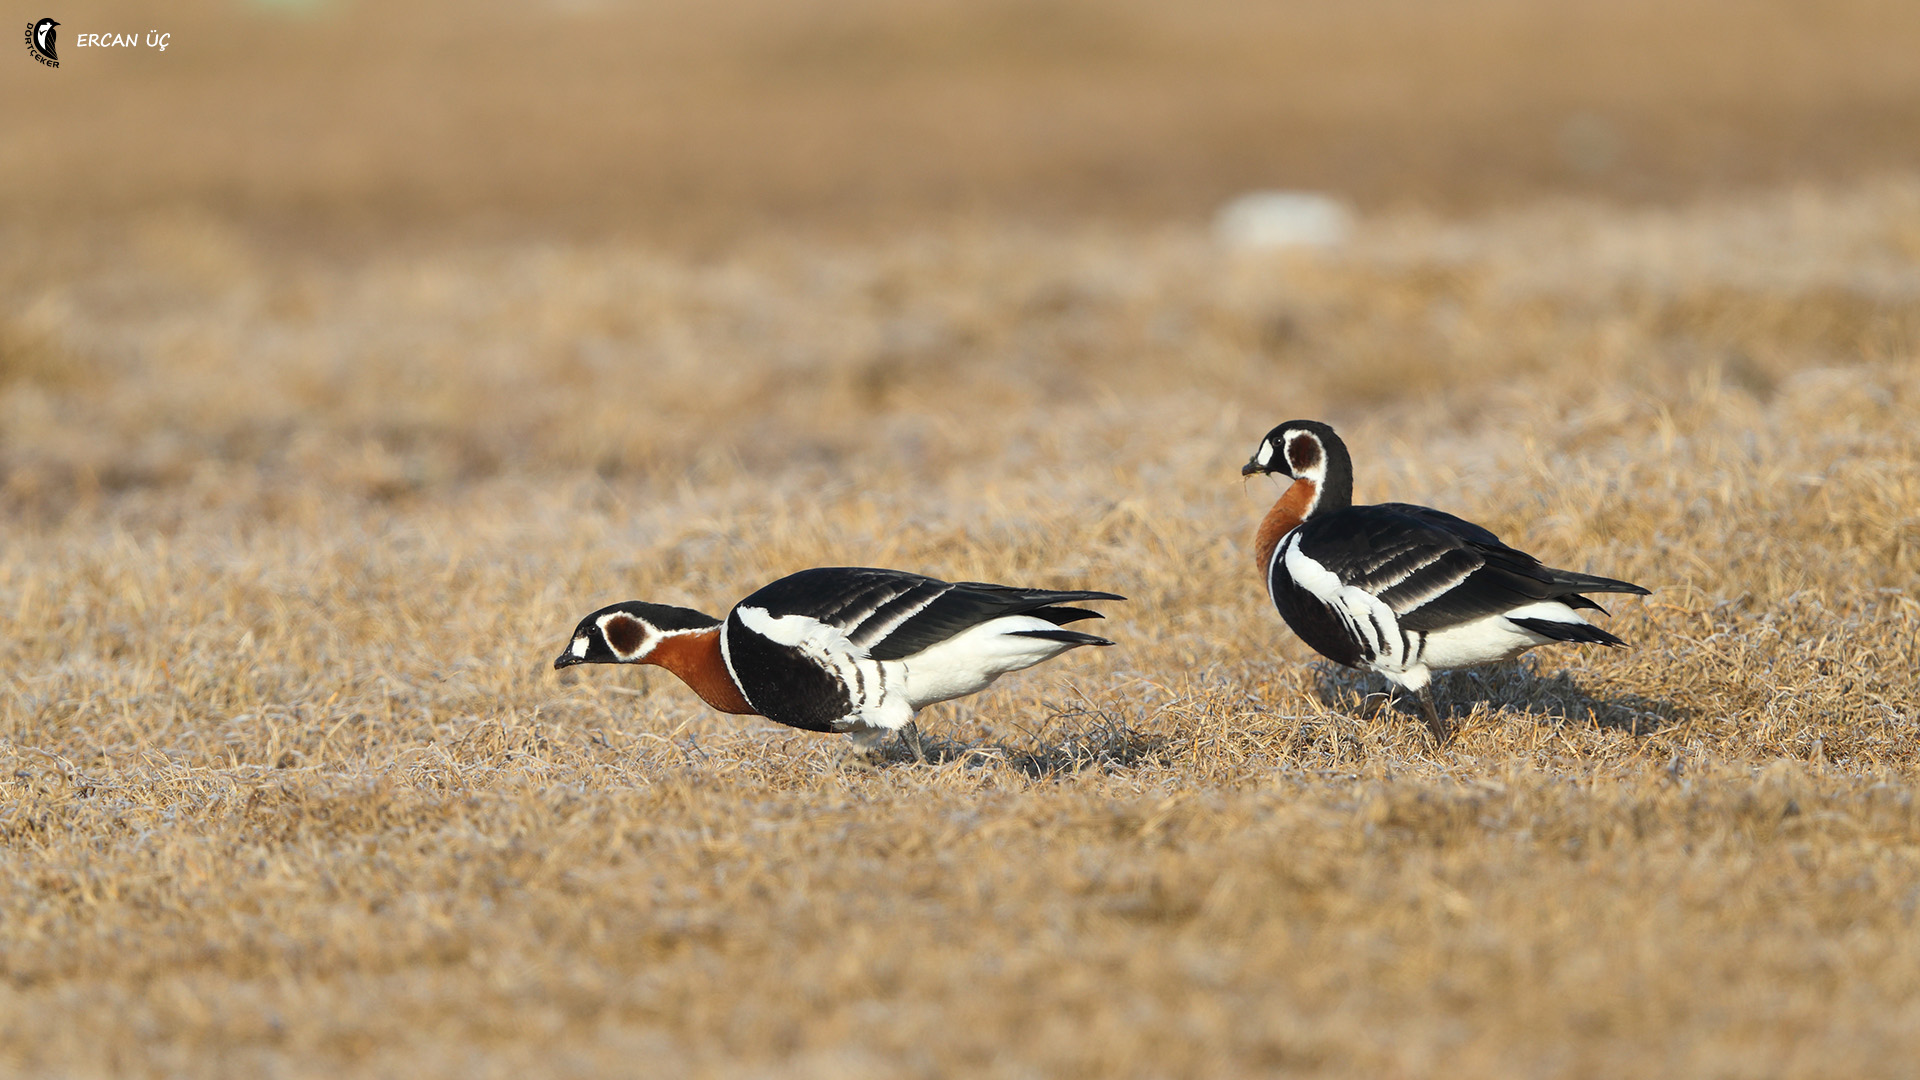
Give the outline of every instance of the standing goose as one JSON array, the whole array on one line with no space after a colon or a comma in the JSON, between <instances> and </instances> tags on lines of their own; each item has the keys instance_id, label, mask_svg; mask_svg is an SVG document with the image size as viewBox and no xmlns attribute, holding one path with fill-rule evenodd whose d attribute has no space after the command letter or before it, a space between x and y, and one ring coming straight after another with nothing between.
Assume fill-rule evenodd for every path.
<instances>
[{"instance_id":1,"label":"standing goose","mask_svg":"<svg viewBox=\"0 0 1920 1080\"><path fill-rule=\"evenodd\" d=\"M1415 692L1437 745L1450 735L1434 704L1430 684L1433 671L1510 659L1536 646L1560 641L1625 646L1625 641L1585 621L1580 609L1606 611L1582 593L1650 594L1648 589L1624 581L1547 567L1532 556L1504 544L1491 531L1442 511L1406 504L1352 505L1352 462L1344 441L1325 423L1297 420L1278 425L1266 435L1241 475L1279 473L1293 480L1259 525L1254 544L1270 597L1289 627L1314 650L1345 666L1379 672L1397 687Z\"/></svg>"}]
</instances>

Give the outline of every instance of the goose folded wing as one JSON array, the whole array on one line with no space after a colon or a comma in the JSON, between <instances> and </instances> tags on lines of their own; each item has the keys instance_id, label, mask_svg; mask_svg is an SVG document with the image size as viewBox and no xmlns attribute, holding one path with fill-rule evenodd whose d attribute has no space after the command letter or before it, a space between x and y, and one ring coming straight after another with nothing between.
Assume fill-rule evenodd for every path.
<instances>
[{"instance_id":1,"label":"goose folded wing","mask_svg":"<svg viewBox=\"0 0 1920 1080\"><path fill-rule=\"evenodd\" d=\"M741 601L741 606L763 609L770 617L802 616L843 632L858 647L867 645L953 587L946 582L901 571L859 567L823 567L801 571L767 585Z\"/></svg>"},{"instance_id":2,"label":"goose folded wing","mask_svg":"<svg viewBox=\"0 0 1920 1080\"><path fill-rule=\"evenodd\" d=\"M851 645L877 660L896 660L914 654L984 622L1010 615L1029 614L1056 624L1100 616L1095 612L1056 606L1070 602L1097 599L1122 599L1113 593L1027 589L976 582L951 583L903 571L857 567L829 567L802 571L767 586L741 601L741 606L764 609L771 617L804 616L843 632Z\"/></svg>"},{"instance_id":3,"label":"goose folded wing","mask_svg":"<svg viewBox=\"0 0 1920 1080\"><path fill-rule=\"evenodd\" d=\"M1490 531L1440 511L1390 504L1356 508L1343 515L1339 532L1303 538L1301 553L1322 564L1345 584L1365 590L1389 605L1403 630L1430 632L1564 594L1548 570L1530 556L1501 543Z\"/></svg>"},{"instance_id":4,"label":"goose folded wing","mask_svg":"<svg viewBox=\"0 0 1920 1080\"><path fill-rule=\"evenodd\" d=\"M1101 592L1036 590L974 582L953 583L931 601L874 636L870 642L861 642L875 659L894 660L910 656L983 623L1012 615L1030 615L1058 625L1083 618L1100 618L1097 612L1055 606L1070 602L1100 599L1122 599L1114 594Z\"/></svg>"}]
</instances>

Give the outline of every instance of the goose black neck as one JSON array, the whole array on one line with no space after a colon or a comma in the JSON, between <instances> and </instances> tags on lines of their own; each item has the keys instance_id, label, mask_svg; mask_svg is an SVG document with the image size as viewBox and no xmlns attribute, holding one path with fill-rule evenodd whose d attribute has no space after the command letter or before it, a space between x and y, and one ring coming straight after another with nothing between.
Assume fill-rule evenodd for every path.
<instances>
[{"instance_id":1,"label":"goose black neck","mask_svg":"<svg viewBox=\"0 0 1920 1080\"><path fill-rule=\"evenodd\" d=\"M1320 487L1314 510L1315 514L1326 513L1352 506L1353 478L1351 457L1345 442L1328 426L1318 425L1320 429L1317 433L1322 441L1326 457L1325 478Z\"/></svg>"}]
</instances>

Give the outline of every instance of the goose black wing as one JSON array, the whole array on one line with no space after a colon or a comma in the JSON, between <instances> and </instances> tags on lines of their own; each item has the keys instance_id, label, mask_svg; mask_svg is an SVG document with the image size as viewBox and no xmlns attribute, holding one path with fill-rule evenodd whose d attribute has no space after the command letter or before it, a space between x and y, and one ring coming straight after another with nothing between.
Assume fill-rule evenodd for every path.
<instances>
[{"instance_id":1,"label":"goose black wing","mask_svg":"<svg viewBox=\"0 0 1920 1080\"><path fill-rule=\"evenodd\" d=\"M740 602L742 606L760 607L773 616L804 615L843 631L852 643L880 661L907 657L979 624L1007 615L1030 614L1057 624L1099 616L1097 612L1058 606L1078 601L1124 598L1107 592L1027 589L977 582L951 583L917 574L880 568L832 567L802 571L768 585Z\"/></svg>"},{"instance_id":2,"label":"goose black wing","mask_svg":"<svg viewBox=\"0 0 1920 1080\"><path fill-rule=\"evenodd\" d=\"M1440 510L1412 504L1384 503L1368 508L1393 512L1415 518L1423 523L1473 543L1489 547L1510 549L1491 531L1481 526Z\"/></svg>"},{"instance_id":3,"label":"goose black wing","mask_svg":"<svg viewBox=\"0 0 1920 1080\"><path fill-rule=\"evenodd\" d=\"M1394 612L1402 630L1431 632L1542 601L1557 600L1574 607L1599 607L1579 594L1584 591L1646 593L1644 588L1624 582L1549 568L1531 556L1499 541L1489 530L1440 511L1401 504L1350 507L1312 520L1302 528L1299 551L1336 576L1343 585L1358 587L1378 597Z\"/></svg>"}]
</instances>

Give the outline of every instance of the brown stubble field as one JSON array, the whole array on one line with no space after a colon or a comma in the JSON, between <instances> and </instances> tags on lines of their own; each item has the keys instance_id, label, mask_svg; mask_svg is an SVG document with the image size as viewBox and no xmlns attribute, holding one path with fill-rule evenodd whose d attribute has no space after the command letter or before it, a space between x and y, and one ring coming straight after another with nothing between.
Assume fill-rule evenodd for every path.
<instances>
[{"instance_id":1,"label":"brown stubble field","mask_svg":"<svg viewBox=\"0 0 1920 1080\"><path fill-rule=\"evenodd\" d=\"M1752 7L1710 64L1654 66L1686 109L1665 123L1647 68L1604 79L1653 8L1587 18L1588 63L1558 83L1474 35L1431 32L1435 130L1394 142L1397 120L1358 89L1300 109L1295 135L1368 122L1403 170L1345 165L1364 212L1352 243L1329 253L1236 254L1209 239L1202 213L1241 176L1195 129L1140 111L1141 144L1187 130L1202 164L1166 168L1086 114L1055 110L1085 142L1014 139L970 170L1001 95L1127 65L1175 82L1191 51L1146 63L1138 24L1007 45L1004 7L902 73L876 61L959 17L936 3L805 31L733 4L662 30L707 42L722 137L710 144L638 123L624 135L720 182L690 198L613 183L631 163L579 141L579 173L555 179L474 134L534 79L503 61L429 154L396 155L406 130L347 135L389 79L431 79L318 16L300 80L344 69L346 120L317 118L269 79L259 101L221 94L203 59L114 121L152 149L111 184L79 148L37 170L0 166L0 756L0 1072L47 1075L1902 1076L1920 1051L1920 756L1915 749L1920 633L1920 185L1875 124L1920 114L1873 27L1908 9L1844 4L1810 27L1787 4ZM836 740L714 714L659 670L549 668L581 613L629 596L717 611L779 573L837 562L1127 594L1098 628L1115 639L922 715L936 762L838 770ZM1359 499L1425 501L1480 521L1552 563L1633 579L1656 593L1608 603L1631 651L1559 649L1438 683L1461 737L1436 753L1414 714L1355 717L1370 681L1326 667L1290 637L1261 592L1248 541L1276 486L1237 475L1260 434L1294 416L1331 420L1355 449ZM1553 108L1618 104L1631 160L1591 182L1524 169L1526 117L1488 104L1527 82ZM209 136L172 158L144 134L167 99L304 134L244 162ZM922 158L896 162L837 110L879 86ZM1197 84L1224 133L1275 121L1248 103L1290 99L1282 72L1264 93ZM727 73L783 59L830 78L785 96ZM1259 30L1259 12L1221 3L1197 45ZM1526 35L1524 12L1489 0L1472 9L1496 42ZM85 213L64 232L18 210L59 190ZM1321 15L1304 37L1351 45L1367 24ZM816 191L873 183L871 219ZM1080 217L1009 208L1025 192L1091 209ZM734 168L728 142L763 134L761 169ZM1796 117L1834 118L1829 143L1788 139ZM950 105L963 123L948 143L913 135ZM392 41L454 25L423 5ZM1823 68L1796 42L1858 44ZM1405 28L1386 36L1388 60L1422 54ZM1448 146L1484 148L1498 168L1467 168ZM188 4L180 26L238 29ZM1685 35L1652 40L1651 55L1687 56ZM1807 155L1772 165L1740 140ZM621 226L583 236L588 210Z\"/></svg>"}]
</instances>

